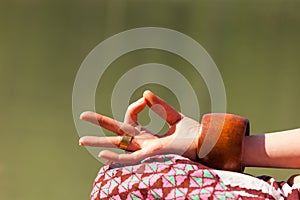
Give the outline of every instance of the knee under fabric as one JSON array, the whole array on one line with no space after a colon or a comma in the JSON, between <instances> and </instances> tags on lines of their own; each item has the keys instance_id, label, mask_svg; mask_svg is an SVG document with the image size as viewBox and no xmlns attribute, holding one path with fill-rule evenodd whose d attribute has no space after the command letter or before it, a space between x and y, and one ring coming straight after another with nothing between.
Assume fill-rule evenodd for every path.
<instances>
[{"instance_id":1,"label":"knee under fabric","mask_svg":"<svg viewBox=\"0 0 300 200\"><path fill-rule=\"evenodd\" d=\"M244 168L242 161L243 148L245 136L249 136L249 121L245 118L235 115L231 114L219 113L212 113L210 114L205 114L202 118L200 130L200 136L199 136L197 153L199 160L199 162L212 168L217 169L239 172L243 172Z\"/></svg>"}]
</instances>

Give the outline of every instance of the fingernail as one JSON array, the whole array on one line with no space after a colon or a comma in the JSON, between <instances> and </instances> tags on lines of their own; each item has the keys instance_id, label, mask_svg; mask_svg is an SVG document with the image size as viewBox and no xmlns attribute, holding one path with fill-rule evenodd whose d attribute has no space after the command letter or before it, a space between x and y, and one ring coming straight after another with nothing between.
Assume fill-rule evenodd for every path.
<instances>
[{"instance_id":1,"label":"fingernail","mask_svg":"<svg viewBox=\"0 0 300 200\"><path fill-rule=\"evenodd\" d=\"M96 117L96 113L91 111L86 111L82 113L81 112L80 118L81 120L85 120L86 121L94 119Z\"/></svg>"},{"instance_id":2,"label":"fingernail","mask_svg":"<svg viewBox=\"0 0 300 200\"><path fill-rule=\"evenodd\" d=\"M84 144L81 138L79 141L79 146L84 146Z\"/></svg>"},{"instance_id":3,"label":"fingernail","mask_svg":"<svg viewBox=\"0 0 300 200\"><path fill-rule=\"evenodd\" d=\"M143 94L143 96L148 95L146 94L150 94L153 93L149 90L145 90Z\"/></svg>"},{"instance_id":4,"label":"fingernail","mask_svg":"<svg viewBox=\"0 0 300 200\"><path fill-rule=\"evenodd\" d=\"M102 158L103 152L102 154L102 150L98 155L99 158Z\"/></svg>"},{"instance_id":5,"label":"fingernail","mask_svg":"<svg viewBox=\"0 0 300 200\"><path fill-rule=\"evenodd\" d=\"M89 111L86 111L80 114L80 119L83 120L85 116Z\"/></svg>"}]
</instances>

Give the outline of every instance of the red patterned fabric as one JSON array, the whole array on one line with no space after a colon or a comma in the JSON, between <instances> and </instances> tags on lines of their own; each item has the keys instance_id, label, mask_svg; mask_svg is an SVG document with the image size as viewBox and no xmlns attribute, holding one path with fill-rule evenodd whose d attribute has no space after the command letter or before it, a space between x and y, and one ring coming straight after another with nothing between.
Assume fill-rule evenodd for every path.
<instances>
[{"instance_id":1,"label":"red patterned fabric","mask_svg":"<svg viewBox=\"0 0 300 200\"><path fill-rule=\"evenodd\" d=\"M115 163L108 165L104 165L100 170L94 183L91 195L91 200L108 199L175 199L216 199L220 200L235 199L299 199L299 189L290 187L285 183L278 184L271 177L266 177L256 178L248 175L232 172L210 169L203 165L189 160L183 157L176 155L160 155L144 159L141 164L130 166L125 166Z\"/></svg>"}]
</instances>

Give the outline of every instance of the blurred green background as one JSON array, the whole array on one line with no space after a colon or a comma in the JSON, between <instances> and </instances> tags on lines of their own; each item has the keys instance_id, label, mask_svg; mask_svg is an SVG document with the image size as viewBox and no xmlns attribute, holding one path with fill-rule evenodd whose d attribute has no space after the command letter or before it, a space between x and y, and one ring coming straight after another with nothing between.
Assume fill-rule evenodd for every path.
<instances>
[{"instance_id":1,"label":"blurred green background","mask_svg":"<svg viewBox=\"0 0 300 200\"><path fill-rule=\"evenodd\" d=\"M250 118L252 133L262 133L300 127L300 89L300 55L300 3L295 1L253 1L249 2L231 1L105 1L81 0L67 1L47 0L41 1L1 0L0 5L0 105L1 109L0 122L0 149L0 200L88 199L92 183L101 164L88 153L86 149L78 146L78 138L72 118L72 88L76 73L85 57L98 43L111 36L127 29L150 26L170 28L186 34L200 43L209 53L217 65L223 77L227 95L228 111ZM132 67L147 62L163 63L174 67L193 80L193 74L189 69L188 64L177 56L164 52L152 50L145 50L131 53L116 60L107 71L107 75L100 82L97 94L106 95L106 99L97 98L97 111L111 116L110 105L110 98L113 86L120 76ZM280 180L284 180L291 174L300 172L298 170L249 168L245 171L255 175L266 174L271 175ZM134 101L146 87L156 92L176 107L179 107L168 89L153 84L138 89L132 97ZM195 84L201 103L201 113L209 112L209 97L204 85Z\"/></svg>"}]
</instances>

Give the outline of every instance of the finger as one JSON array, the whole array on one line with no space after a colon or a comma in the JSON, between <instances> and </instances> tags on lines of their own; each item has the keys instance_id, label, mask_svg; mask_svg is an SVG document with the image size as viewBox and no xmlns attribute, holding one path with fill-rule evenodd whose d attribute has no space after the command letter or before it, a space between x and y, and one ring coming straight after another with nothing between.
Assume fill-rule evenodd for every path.
<instances>
[{"instance_id":1,"label":"finger","mask_svg":"<svg viewBox=\"0 0 300 200\"><path fill-rule=\"evenodd\" d=\"M133 152L129 154L118 154L114 152L106 150L100 152L98 156L101 158L120 163L129 164L136 164L150 156L162 154L166 153L164 147L164 143L166 143L162 140L157 140L153 141L149 140L148 143L144 143L143 148Z\"/></svg>"},{"instance_id":2,"label":"finger","mask_svg":"<svg viewBox=\"0 0 300 200\"><path fill-rule=\"evenodd\" d=\"M120 144L122 139L123 138L119 136L107 137L88 136L83 136L85 137L80 138L79 143L80 146L88 146L97 147L116 148L120 148ZM141 149L139 143L135 141L137 139L133 138L132 138L128 145L126 150L131 151L136 151Z\"/></svg>"},{"instance_id":3,"label":"finger","mask_svg":"<svg viewBox=\"0 0 300 200\"><path fill-rule=\"evenodd\" d=\"M139 131L132 126L128 124L123 123L106 116L104 116L94 112L89 111L81 114L80 119L93 123L113 132L119 135L138 135L139 133Z\"/></svg>"},{"instance_id":4,"label":"finger","mask_svg":"<svg viewBox=\"0 0 300 200\"><path fill-rule=\"evenodd\" d=\"M144 109L146 105L146 101L145 98L142 98L138 100L130 105L127 110L125 116L124 123L133 124L137 124L138 117L138 113L139 113Z\"/></svg>"},{"instance_id":5,"label":"finger","mask_svg":"<svg viewBox=\"0 0 300 200\"><path fill-rule=\"evenodd\" d=\"M105 137L89 136L85 136L81 138L80 137L79 144L81 146L88 146L99 147L114 148L118 148L119 143L120 145L121 138L120 136L116 137Z\"/></svg>"},{"instance_id":6,"label":"finger","mask_svg":"<svg viewBox=\"0 0 300 200\"><path fill-rule=\"evenodd\" d=\"M99 153L98 157L111 161L124 164L132 164L130 165L136 164L148 157L152 155L149 155L143 150L136 151L132 153L126 154L118 154L114 152L108 150L104 150Z\"/></svg>"},{"instance_id":7,"label":"finger","mask_svg":"<svg viewBox=\"0 0 300 200\"><path fill-rule=\"evenodd\" d=\"M180 121L182 117L181 113L180 113L177 111L165 101L151 92L152 91L146 90L143 95L146 100L149 107L160 116L164 119L166 120L169 125L173 125ZM154 106L156 105L161 105L159 106Z\"/></svg>"}]
</instances>

